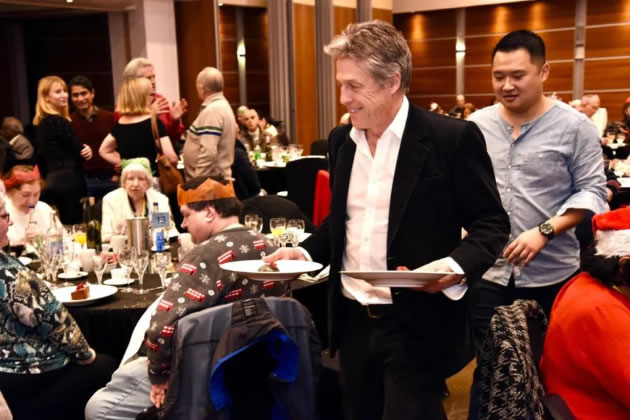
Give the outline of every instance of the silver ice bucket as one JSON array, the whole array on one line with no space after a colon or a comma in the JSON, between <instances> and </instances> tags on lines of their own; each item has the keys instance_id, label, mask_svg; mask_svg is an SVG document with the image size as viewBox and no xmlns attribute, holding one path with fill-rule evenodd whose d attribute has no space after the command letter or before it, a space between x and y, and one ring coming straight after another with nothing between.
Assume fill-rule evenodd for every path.
<instances>
[{"instance_id":1,"label":"silver ice bucket","mask_svg":"<svg viewBox=\"0 0 630 420\"><path fill-rule=\"evenodd\" d=\"M129 246L135 248L137 251L150 250L151 244L151 235L149 219L146 217L135 217L133 218L128 218L126 222L127 226L127 234Z\"/></svg>"}]
</instances>

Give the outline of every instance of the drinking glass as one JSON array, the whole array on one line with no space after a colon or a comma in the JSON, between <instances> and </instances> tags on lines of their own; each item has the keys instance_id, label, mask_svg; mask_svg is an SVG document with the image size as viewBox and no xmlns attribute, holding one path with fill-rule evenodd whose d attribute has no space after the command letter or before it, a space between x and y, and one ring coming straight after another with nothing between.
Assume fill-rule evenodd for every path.
<instances>
[{"instance_id":1,"label":"drinking glass","mask_svg":"<svg viewBox=\"0 0 630 420\"><path fill-rule=\"evenodd\" d=\"M257 214L247 214L244 219L244 223L247 228L260 232L262 228L262 217L261 217Z\"/></svg>"},{"instance_id":2,"label":"drinking glass","mask_svg":"<svg viewBox=\"0 0 630 420\"><path fill-rule=\"evenodd\" d=\"M615 131L612 130L607 132L607 143L610 144L614 143L615 141L616 135Z\"/></svg>"},{"instance_id":3,"label":"drinking glass","mask_svg":"<svg viewBox=\"0 0 630 420\"><path fill-rule=\"evenodd\" d=\"M127 279L131 279L131 268L133 267L134 261L136 257L136 252L135 248L131 247L125 247L120 249L118 255L118 261L121 267L121 268L125 269L125 276ZM122 292L127 293L133 293L134 289L130 287L131 282L127 287L121 290Z\"/></svg>"},{"instance_id":4,"label":"drinking glass","mask_svg":"<svg viewBox=\"0 0 630 420\"><path fill-rule=\"evenodd\" d=\"M183 247L179 247L177 251L178 262L182 263L181 262L190 251L190 249L187 249Z\"/></svg>"},{"instance_id":5,"label":"drinking glass","mask_svg":"<svg viewBox=\"0 0 630 420\"><path fill-rule=\"evenodd\" d=\"M72 264L74 264L74 259L75 255L74 250L74 244L71 237L64 237L62 241L62 245L61 254L56 252L59 263L63 268L64 275L68 280L70 272L69 269ZM61 287L68 287L74 285L71 283L66 281L59 286Z\"/></svg>"},{"instance_id":6,"label":"drinking glass","mask_svg":"<svg viewBox=\"0 0 630 420\"><path fill-rule=\"evenodd\" d=\"M272 218L270 221L270 229L274 239L278 244L279 242L279 237L285 232L287 224L287 222L285 218Z\"/></svg>"},{"instance_id":7,"label":"drinking glass","mask_svg":"<svg viewBox=\"0 0 630 420\"><path fill-rule=\"evenodd\" d=\"M625 138L626 138L625 134L620 132L620 133L617 134L616 140L618 144L623 144L625 142Z\"/></svg>"},{"instance_id":8,"label":"drinking glass","mask_svg":"<svg viewBox=\"0 0 630 420\"><path fill-rule=\"evenodd\" d=\"M109 264L109 261L113 254L110 252L102 252L101 254L93 256L92 260L94 271L96 275L98 284L102 284L103 276L105 271Z\"/></svg>"},{"instance_id":9,"label":"drinking glass","mask_svg":"<svg viewBox=\"0 0 630 420\"><path fill-rule=\"evenodd\" d=\"M139 294L144 294L150 291L143 288L143 279L149 260L149 255L148 251L137 251L136 256L133 262L133 265L139 277L139 281L140 289L134 289L132 293Z\"/></svg>"},{"instance_id":10,"label":"drinking glass","mask_svg":"<svg viewBox=\"0 0 630 420\"><path fill-rule=\"evenodd\" d=\"M166 288L170 284L167 284L166 280L166 276L169 266L171 262L171 253L157 253L153 255L154 262L154 266L161 280L162 288Z\"/></svg>"},{"instance_id":11,"label":"drinking glass","mask_svg":"<svg viewBox=\"0 0 630 420\"><path fill-rule=\"evenodd\" d=\"M87 233L86 224L80 223L82 224L76 224L72 226L72 233L75 241L83 248L87 241Z\"/></svg>"},{"instance_id":12,"label":"drinking glass","mask_svg":"<svg viewBox=\"0 0 630 420\"><path fill-rule=\"evenodd\" d=\"M301 144L296 144L296 153L297 157L298 157L302 156L304 149L303 145Z\"/></svg>"}]
</instances>

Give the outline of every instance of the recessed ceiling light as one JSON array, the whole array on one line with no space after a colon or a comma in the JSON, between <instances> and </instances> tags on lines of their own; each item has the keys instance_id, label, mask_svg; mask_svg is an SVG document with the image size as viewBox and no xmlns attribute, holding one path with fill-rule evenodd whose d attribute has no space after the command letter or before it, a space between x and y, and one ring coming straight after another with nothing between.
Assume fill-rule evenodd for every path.
<instances>
[{"instance_id":1,"label":"recessed ceiling light","mask_svg":"<svg viewBox=\"0 0 630 420\"><path fill-rule=\"evenodd\" d=\"M72 0L66 0L67 3L71 3L74 1Z\"/></svg>"}]
</instances>

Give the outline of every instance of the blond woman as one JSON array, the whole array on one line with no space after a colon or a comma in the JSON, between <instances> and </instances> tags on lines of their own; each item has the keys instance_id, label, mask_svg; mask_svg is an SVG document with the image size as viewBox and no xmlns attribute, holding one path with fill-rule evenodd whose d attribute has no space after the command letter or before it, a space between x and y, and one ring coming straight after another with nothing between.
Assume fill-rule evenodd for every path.
<instances>
[{"instance_id":1,"label":"blond woman","mask_svg":"<svg viewBox=\"0 0 630 420\"><path fill-rule=\"evenodd\" d=\"M61 222L66 225L82 222L82 211L79 201L85 194L86 190L82 166L84 160L89 160L92 156L92 151L90 147L80 142L76 137L71 124L68 109L68 95L66 83L60 78L56 76L47 76L39 80L37 102L33 123L36 127L37 160L40 171L47 184L46 195L47 201L56 205L58 209Z\"/></svg>"},{"instance_id":2,"label":"blond woman","mask_svg":"<svg viewBox=\"0 0 630 420\"><path fill-rule=\"evenodd\" d=\"M152 85L148 78L136 78L124 81L118 96L117 111L121 116L102 143L99 150L101 157L119 168L122 160L143 157L148 158L151 164L151 170L154 176L159 176L155 160L157 152L151 126L151 105ZM168 160L173 164L177 164L178 159L164 126L160 120L156 119L161 148Z\"/></svg>"}]
</instances>

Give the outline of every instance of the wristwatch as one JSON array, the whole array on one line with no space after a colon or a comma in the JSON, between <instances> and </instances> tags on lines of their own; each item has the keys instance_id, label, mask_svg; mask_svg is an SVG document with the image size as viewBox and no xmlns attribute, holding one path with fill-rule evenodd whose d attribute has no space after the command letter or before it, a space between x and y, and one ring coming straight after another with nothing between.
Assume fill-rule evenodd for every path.
<instances>
[{"instance_id":1,"label":"wristwatch","mask_svg":"<svg viewBox=\"0 0 630 420\"><path fill-rule=\"evenodd\" d=\"M550 240L555 236L553 225L547 221L544 222L538 225L538 229L541 234L545 236Z\"/></svg>"}]
</instances>

